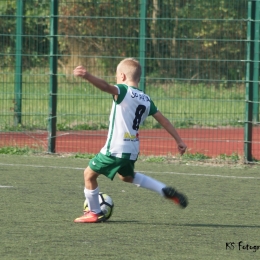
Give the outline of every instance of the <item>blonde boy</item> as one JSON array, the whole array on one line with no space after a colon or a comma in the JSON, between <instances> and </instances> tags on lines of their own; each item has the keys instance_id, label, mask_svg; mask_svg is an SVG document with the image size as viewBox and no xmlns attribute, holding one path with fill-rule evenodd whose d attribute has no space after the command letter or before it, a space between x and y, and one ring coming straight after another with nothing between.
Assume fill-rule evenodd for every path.
<instances>
[{"instance_id":1,"label":"blonde boy","mask_svg":"<svg viewBox=\"0 0 260 260\"><path fill-rule=\"evenodd\" d=\"M73 74L90 82L97 88L112 95L113 97L113 103L110 116L109 128L106 143L99 153L90 161L88 166L84 172L85 187L84 192L90 210L80 217L75 219L74 222L79 223L91 223L102 222L107 219L100 208L98 195L99 189L97 179L100 174L104 175L112 180L117 173L121 181L132 183L138 186L154 191L167 198L172 200L183 208L187 206L188 202L186 196L178 192L173 187L168 187L163 183L141 173L134 172L134 165L139 153L139 127L148 116L152 115L166 130L175 140L179 151L181 155L185 152L186 146L174 127L170 122L157 108L149 96L142 92L138 87L141 75L141 67L138 61L132 58L126 58L118 64L116 72L116 85L110 85L105 81L89 73L84 67L80 66L76 67Z\"/></svg>"}]
</instances>

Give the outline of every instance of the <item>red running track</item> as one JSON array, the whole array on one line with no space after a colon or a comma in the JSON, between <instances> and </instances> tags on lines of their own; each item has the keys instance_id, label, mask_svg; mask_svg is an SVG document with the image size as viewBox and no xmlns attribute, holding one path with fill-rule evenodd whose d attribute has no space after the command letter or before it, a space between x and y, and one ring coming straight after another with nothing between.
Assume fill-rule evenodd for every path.
<instances>
[{"instance_id":1,"label":"red running track","mask_svg":"<svg viewBox=\"0 0 260 260\"><path fill-rule=\"evenodd\" d=\"M231 155L232 153L236 153L240 155L244 154L244 128L229 128L211 129L199 128L197 129L178 129L178 132L188 147L188 151L191 153L201 153L211 157L215 157L221 154ZM93 131L76 131L58 132L56 142L56 153L73 153L77 152L82 153L97 153L105 143L107 132L106 130ZM163 129L156 130L139 130L140 144L140 154L147 155L158 155L177 154L176 144L173 138ZM2 132L0 135L0 147L7 146L19 146L40 147L47 151L48 147L47 132ZM253 132L253 141L252 145L253 149L253 158L260 160L260 127L254 127Z\"/></svg>"}]
</instances>

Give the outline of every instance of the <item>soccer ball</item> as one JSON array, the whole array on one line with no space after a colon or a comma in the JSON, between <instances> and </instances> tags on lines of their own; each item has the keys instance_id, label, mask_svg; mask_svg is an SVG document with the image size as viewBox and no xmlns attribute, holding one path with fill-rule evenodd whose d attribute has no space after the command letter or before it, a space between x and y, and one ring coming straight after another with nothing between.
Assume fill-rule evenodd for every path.
<instances>
[{"instance_id":1,"label":"soccer ball","mask_svg":"<svg viewBox=\"0 0 260 260\"><path fill-rule=\"evenodd\" d=\"M104 213L107 220L112 216L114 205L112 198L108 195L102 192L99 192L99 201L102 212ZM86 211L90 210L89 209L87 200L84 201L84 206L83 210Z\"/></svg>"}]
</instances>

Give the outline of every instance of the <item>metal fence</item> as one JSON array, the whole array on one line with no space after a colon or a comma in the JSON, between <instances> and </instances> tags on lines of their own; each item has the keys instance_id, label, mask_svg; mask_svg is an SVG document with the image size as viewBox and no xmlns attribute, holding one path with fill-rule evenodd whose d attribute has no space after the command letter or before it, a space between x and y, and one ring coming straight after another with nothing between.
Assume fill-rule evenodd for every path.
<instances>
[{"instance_id":1,"label":"metal fence","mask_svg":"<svg viewBox=\"0 0 260 260\"><path fill-rule=\"evenodd\" d=\"M77 65L84 65L89 71L111 83L115 83L114 77L117 63L125 57L137 57L143 67L143 74L139 87L150 95L159 109L175 126L189 147L188 154L201 154L212 157L240 155L248 161L260 159L259 118L259 33L260 1L236 0L209 1L199 0L182 1L178 0L159 1L155 0L141 0L65 1L0 0L0 76L0 146L28 146L40 151L64 153L69 152L94 153L98 152L106 139L108 119L112 101L110 96L97 90L86 82L73 77L72 72ZM177 152L174 140L150 117L141 127L140 133L141 147L141 154L150 155L175 155Z\"/></svg>"}]
</instances>

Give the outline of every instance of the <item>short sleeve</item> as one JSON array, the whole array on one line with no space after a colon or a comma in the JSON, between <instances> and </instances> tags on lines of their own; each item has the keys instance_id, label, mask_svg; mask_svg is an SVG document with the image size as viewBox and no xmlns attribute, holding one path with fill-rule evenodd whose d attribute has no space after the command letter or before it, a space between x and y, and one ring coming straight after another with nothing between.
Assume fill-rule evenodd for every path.
<instances>
[{"instance_id":1,"label":"short sleeve","mask_svg":"<svg viewBox=\"0 0 260 260\"><path fill-rule=\"evenodd\" d=\"M114 85L119 89L118 99L117 97L116 103L119 104L121 103L126 95L128 87L127 85L121 84L116 84L118 85Z\"/></svg>"},{"instance_id":2,"label":"short sleeve","mask_svg":"<svg viewBox=\"0 0 260 260\"><path fill-rule=\"evenodd\" d=\"M157 108L152 100L150 100L150 107L149 116L152 115L154 115L158 110L158 108Z\"/></svg>"}]
</instances>

